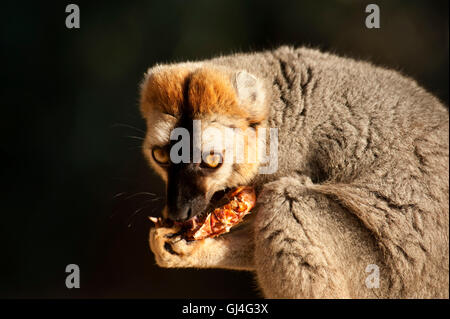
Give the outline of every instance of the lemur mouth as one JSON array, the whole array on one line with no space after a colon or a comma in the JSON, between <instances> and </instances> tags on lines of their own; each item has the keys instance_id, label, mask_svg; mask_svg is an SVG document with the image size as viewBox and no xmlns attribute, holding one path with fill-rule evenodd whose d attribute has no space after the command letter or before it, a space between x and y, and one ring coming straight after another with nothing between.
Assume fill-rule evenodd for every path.
<instances>
[{"instance_id":1,"label":"lemur mouth","mask_svg":"<svg viewBox=\"0 0 450 319\"><path fill-rule=\"evenodd\" d=\"M253 187L247 186L241 186L231 189L225 189L214 194L210 202L208 209L203 213L192 218L181 225L185 230L185 238L192 240L198 240L210 237L215 237L225 233L229 232L232 227L240 223L245 215L249 214L256 202L256 195Z\"/></svg>"},{"instance_id":2,"label":"lemur mouth","mask_svg":"<svg viewBox=\"0 0 450 319\"><path fill-rule=\"evenodd\" d=\"M206 208L200 213L181 223L185 226L190 227L194 227L205 220L209 214L215 210L220 208L228 203L233 199L229 195L234 188L226 188L215 192L211 198Z\"/></svg>"},{"instance_id":3,"label":"lemur mouth","mask_svg":"<svg viewBox=\"0 0 450 319\"><path fill-rule=\"evenodd\" d=\"M245 215L249 214L256 202L256 195L252 186L240 186L232 189L226 189L215 193L212 198L208 207L204 213L195 216L184 222L171 222L169 226L168 222L160 218L150 217L150 220L155 223L155 227L171 227L175 226L179 230L174 235L180 235L187 240L198 240L215 237L230 231L231 227L235 226L241 222Z\"/></svg>"},{"instance_id":4,"label":"lemur mouth","mask_svg":"<svg viewBox=\"0 0 450 319\"><path fill-rule=\"evenodd\" d=\"M208 207L200 214L198 215L204 215L209 211L213 210L224 205L230 201L232 199L227 195L234 189L232 188L225 188L225 189L215 192L211 198Z\"/></svg>"}]
</instances>

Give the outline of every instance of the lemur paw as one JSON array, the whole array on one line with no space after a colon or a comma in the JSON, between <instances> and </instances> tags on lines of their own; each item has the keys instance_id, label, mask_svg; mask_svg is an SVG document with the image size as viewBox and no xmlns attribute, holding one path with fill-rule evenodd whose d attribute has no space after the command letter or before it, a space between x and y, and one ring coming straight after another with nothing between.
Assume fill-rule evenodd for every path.
<instances>
[{"instance_id":1,"label":"lemur paw","mask_svg":"<svg viewBox=\"0 0 450 319\"><path fill-rule=\"evenodd\" d=\"M188 267L190 258L202 243L202 241L187 241L177 234L178 229L174 228L157 227L150 230L150 247L155 256L156 262L160 267L172 268L175 267Z\"/></svg>"}]
</instances>

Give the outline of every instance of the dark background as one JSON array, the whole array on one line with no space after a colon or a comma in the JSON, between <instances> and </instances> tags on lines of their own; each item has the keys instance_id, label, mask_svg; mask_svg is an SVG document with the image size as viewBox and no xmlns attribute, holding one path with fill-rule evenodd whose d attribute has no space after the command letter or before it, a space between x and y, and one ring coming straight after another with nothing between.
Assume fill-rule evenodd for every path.
<instances>
[{"instance_id":1,"label":"dark background","mask_svg":"<svg viewBox=\"0 0 450 319\"><path fill-rule=\"evenodd\" d=\"M233 52L274 48L280 44L307 45L391 67L415 78L448 105L449 93L448 38L448 1L375 1L381 8L381 29L365 29L365 6L372 2L356 1L179 1L112 2L75 2L81 9L81 29L65 29L65 1L55 4L33 1L1 2L1 106L0 110L1 136L0 153L2 160L1 170L0 271L0 298L112 298L259 297L253 277L248 273L214 270L169 270L157 268L147 242L149 223L146 216L158 214L163 202L163 185L146 164L140 150L140 142L145 126L138 112L138 84L147 68L158 62L194 60ZM69 290L65 286L65 267L72 262L81 267L81 288ZM153 192L156 196L144 195L139 192Z\"/></svg>"}]
</instances>

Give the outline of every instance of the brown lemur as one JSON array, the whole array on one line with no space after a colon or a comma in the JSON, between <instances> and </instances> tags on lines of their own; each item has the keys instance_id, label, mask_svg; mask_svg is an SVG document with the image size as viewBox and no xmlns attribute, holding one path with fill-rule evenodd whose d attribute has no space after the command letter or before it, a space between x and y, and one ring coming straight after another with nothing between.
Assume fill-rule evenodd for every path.
<instances>
[{"instance_id":1,"label":"brown lemur","mask_svg":"<svg viewBox=\"0 0 450 319\"><path fill-rule=\"evenodd\" d=\"M449 112L437 98L428 93L414 81L394 71L306 48L282 47L272 51L224 56L205 61L160 65L149 69L142 84L140 109L147 123L147 133L143 148L145 156L167 184L167 203L162 216L175 220L186 220L205 211L220 191L242 185L252 185L256 190L258 203L242 224L223 236L190 242L176 236L171 228L150 228L150 246L160 267L220 268L253 271L265 297L272 298L449 298ZM274 128L278 130L277 169L270 174L260 174L261 163L223 161L222 165L213 168L192 161L175 163L170 158L170 148L176 141L169 138L174 128L182 127L192 133L193 120L201 120L201 129L212 127L222 130L226 128ZM376 265L380 283L375 287L367 284L368 265ZM204 149L215 140L211 139L190 147ZM255 149L255 144L246 142L247 150Z\"/></svg>"}]
</instances>

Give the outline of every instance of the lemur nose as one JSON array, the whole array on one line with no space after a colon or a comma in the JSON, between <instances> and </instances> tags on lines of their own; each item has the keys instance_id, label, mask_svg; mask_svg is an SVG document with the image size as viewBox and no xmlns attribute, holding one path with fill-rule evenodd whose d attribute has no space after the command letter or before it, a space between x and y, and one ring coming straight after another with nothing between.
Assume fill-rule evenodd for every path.
<instances>
[{"instance_id":1,"label":"lemur nose","mask_svg":"<svg viewBox=\"0 0 450 319\"><path fill-rule=\"evenodd\" d=\"M192 208L190 204L186 204L179 208L175 211L171 212L169 212L169 217L173 220L179 222L181 222L187 220L192 217Z\"/></svg>"}]
</instances>

